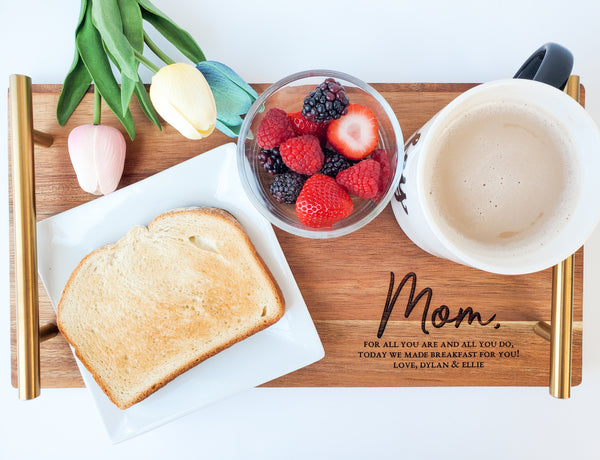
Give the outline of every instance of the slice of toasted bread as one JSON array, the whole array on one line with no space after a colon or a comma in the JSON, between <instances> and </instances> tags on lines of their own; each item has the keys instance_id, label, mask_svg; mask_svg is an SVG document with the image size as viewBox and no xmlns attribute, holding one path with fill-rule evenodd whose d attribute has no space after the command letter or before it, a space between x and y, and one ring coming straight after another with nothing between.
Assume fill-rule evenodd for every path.
<instances>
[{"instance_id":1,"label":"slice of toasted bread","mask_svg":"<svg viewBox=\"0 0 600 460\"><path fill-rule=\"evenodd\" d=\"M155 218L148 227L136 226L115 244L102 247L87 255L73 271L62 294L57 310L59 329L74 349L76 354L114 404L123 410L142 400L182 373L220 351L276 322L284 314L284 300L279 288L238 221L225 211L214 208L195 208L168 212Z\"/></svg>"}]
</instances>

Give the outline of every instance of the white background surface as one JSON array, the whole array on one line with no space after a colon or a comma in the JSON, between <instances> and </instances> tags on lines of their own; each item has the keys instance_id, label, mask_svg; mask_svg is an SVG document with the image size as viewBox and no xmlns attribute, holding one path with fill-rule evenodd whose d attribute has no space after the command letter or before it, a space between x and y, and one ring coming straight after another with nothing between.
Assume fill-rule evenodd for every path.
<instances>
[{"instance_id":1,"label":"white background surface","mask_svg":"<svg viewBox=\"0 0 600 460\"><path fill-rule=\"evenodd\" d=\"M0 318L0 456L2 460L40 457L69 459L202 458L220 459L455 458L465 459L544 458L600 459L598 436L600 400L600 230L585 247L583 383L572 391L572 399L561 401L551 398L545 388L253 389L129 441L112 446L85 389L45 390L37 400L21 402L10 384L6 90L10 73L29 74L35 83L61 83L72 61L74 46L73 34L80 2L55 0L23 2L3 0L0 6L2 55L0 69L4 90L0 91L0 177L2 194L0 228L2 314ZM596 0L562 2L550 0L458 1L385 1L359 2L308 0L287 3L273 0L198 2L156 0L156 4L196 38L208 58L228 64L249 82L270 82L295 71L323 67L345 71L369 82L481 82L512 76L523 61L541 44L553 40L569 48L575 56L574 73L580 74L586 89L586 106L596 122L600 122L600 5Z\"/></svg>"}]
</instances>

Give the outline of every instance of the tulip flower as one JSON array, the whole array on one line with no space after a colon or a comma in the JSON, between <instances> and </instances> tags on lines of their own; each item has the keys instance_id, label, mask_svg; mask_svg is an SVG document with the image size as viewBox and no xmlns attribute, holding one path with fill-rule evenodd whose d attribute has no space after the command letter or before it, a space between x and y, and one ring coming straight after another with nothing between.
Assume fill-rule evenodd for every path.
<instances>
[{"instance_id":1,"label":"tulip flower","mask_svg":"<svg viewBox=\"0 0 600 460\"><path fill-rule=\"evenodd\" d=\"M94 87L94 113L93 124L83 125L76 127L70 132L67 145L71 161L80 186L85 191L96 195L112 193L116 189L123 173L126 150L126 142L120 131L114 127L101 125L101 95L97 87Z\"/></svg>"},{"instance_id":2,"label":"tulip flower","mask_svg":"<svg viewBox=\"0 0 600 460\"><path fill-rule=\"evenodd\" d=\"M216 128L231 137L238 137L243 120L241 116L246 114L250 107L258 96L255 90L249 85L230 68L222 63L214 61L202 61L196 66L202 73L206 79L212 91L216 103L217 111L217 117Z\"/></svg>"},{"instance_id":3,"label":"tulip flower","mask_svg":"<svg viewBox=\"0 0 600 460\"><path fill-rule=\"evenodd\" d=\"M96 195L112 193L116 189L123 173L126 148L126 142L120 131L114 127L96 124L80 125L72 130L68 138L68 149L71 161L75 171L79 185L85 191Z\"/></svg>"},{"instance_id":4,"label":"tulip flower","mask_svg":"<svg viewBox=\"0 0 600 460\"><path fill-rule=\"evenodd\" d=\"M230 68L216 61L207 61L203 52L190 33L180 27L149 0L118 1L96 0L82 0L79 21L75 29L75 57L66 77L57 105L57 121L63 127L83 98L92 82L108 106L124 127L132 141L135 136L134 120L129 106L134 94L139 103L139 107L149 120L161 129L160 115L185 136L194 139L206 137L216 128L232 138L238 136L244 116L257 97L256 92ZM193 63L197 63L197 69L190 65L177 64L152 41L145 29L146 24L153 26L153 33L160 35ZM146 66L154 75L149 95L138 73L139 64ZM146 47L166 65L162 69L145 55ZM120 79L115 78L114 71L120 74Z\"/></svg>"},{"instance_id":5,"label":"tulip flower","mask_svg":"<svg viewBox=\"0 0 600 460\"><path fill-rule=\"evenodd\" d=\"M184 63L175 63L162 67L153 77L149 92L150 98L155 109L162 118L188 139L201 139L211 134L215 127L217 115L215 101L213 94L203 74L192 65Z\"/></svg>"}]
</instances>

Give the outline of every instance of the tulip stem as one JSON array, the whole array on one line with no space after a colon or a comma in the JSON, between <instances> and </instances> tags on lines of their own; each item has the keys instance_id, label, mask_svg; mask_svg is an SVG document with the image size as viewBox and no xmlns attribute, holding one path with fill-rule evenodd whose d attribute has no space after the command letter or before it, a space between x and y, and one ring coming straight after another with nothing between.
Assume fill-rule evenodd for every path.
<instances>
[{"instance_id":1,"label":"tulip stem","mask_svg":"<svg viewBox=\"0 0 600 460\"><path fill-rule=\"evenodd\" d=\"M150 38L144 30L144 41L153 53L161 59L165 64L169 65L175 63L175 62L164 53Z\"/></svg>"},{"instance_id":2,"label":"tulip stem","mask_svg":"<svg viewBox=\"0 0 600 460\"><path fill-rule=\"evenodd\" d=\"M136 58L150 70L154 73L157 73L159 70L159 68L141 53L134 49L134 54Z\"/></svg>"},{"instance_id":3,"label":"tulip stem","mask_svg":"<svg viewBox=\"0 0 600 460\"><path fill-rule=\"evenodd\" d=\"M99 91L96 84L95 86L94 84L94 109L93 124L98 126L101 122L101 96Z\"/></svg>"}]
</instances>

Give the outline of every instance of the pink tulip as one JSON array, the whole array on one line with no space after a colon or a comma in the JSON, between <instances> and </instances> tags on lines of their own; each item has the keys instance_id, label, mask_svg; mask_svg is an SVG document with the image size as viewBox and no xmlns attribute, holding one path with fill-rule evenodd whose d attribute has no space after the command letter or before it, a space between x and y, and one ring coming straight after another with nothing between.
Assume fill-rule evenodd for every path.
<instances>
[{"instance_id":1,"label":"pink tulip","mask_svg":"<svg viewBox=\"0 0 600 460\"><path fill-rule=\"evenodd\" d=\"M80 187L85 191L96 195L112 193L116 189L123 173L126 150L126 143L124 137L118 129L109 126L88 124L79 126L72 130L68 138L68 150Z\"/></svg>"}]
</instances>

